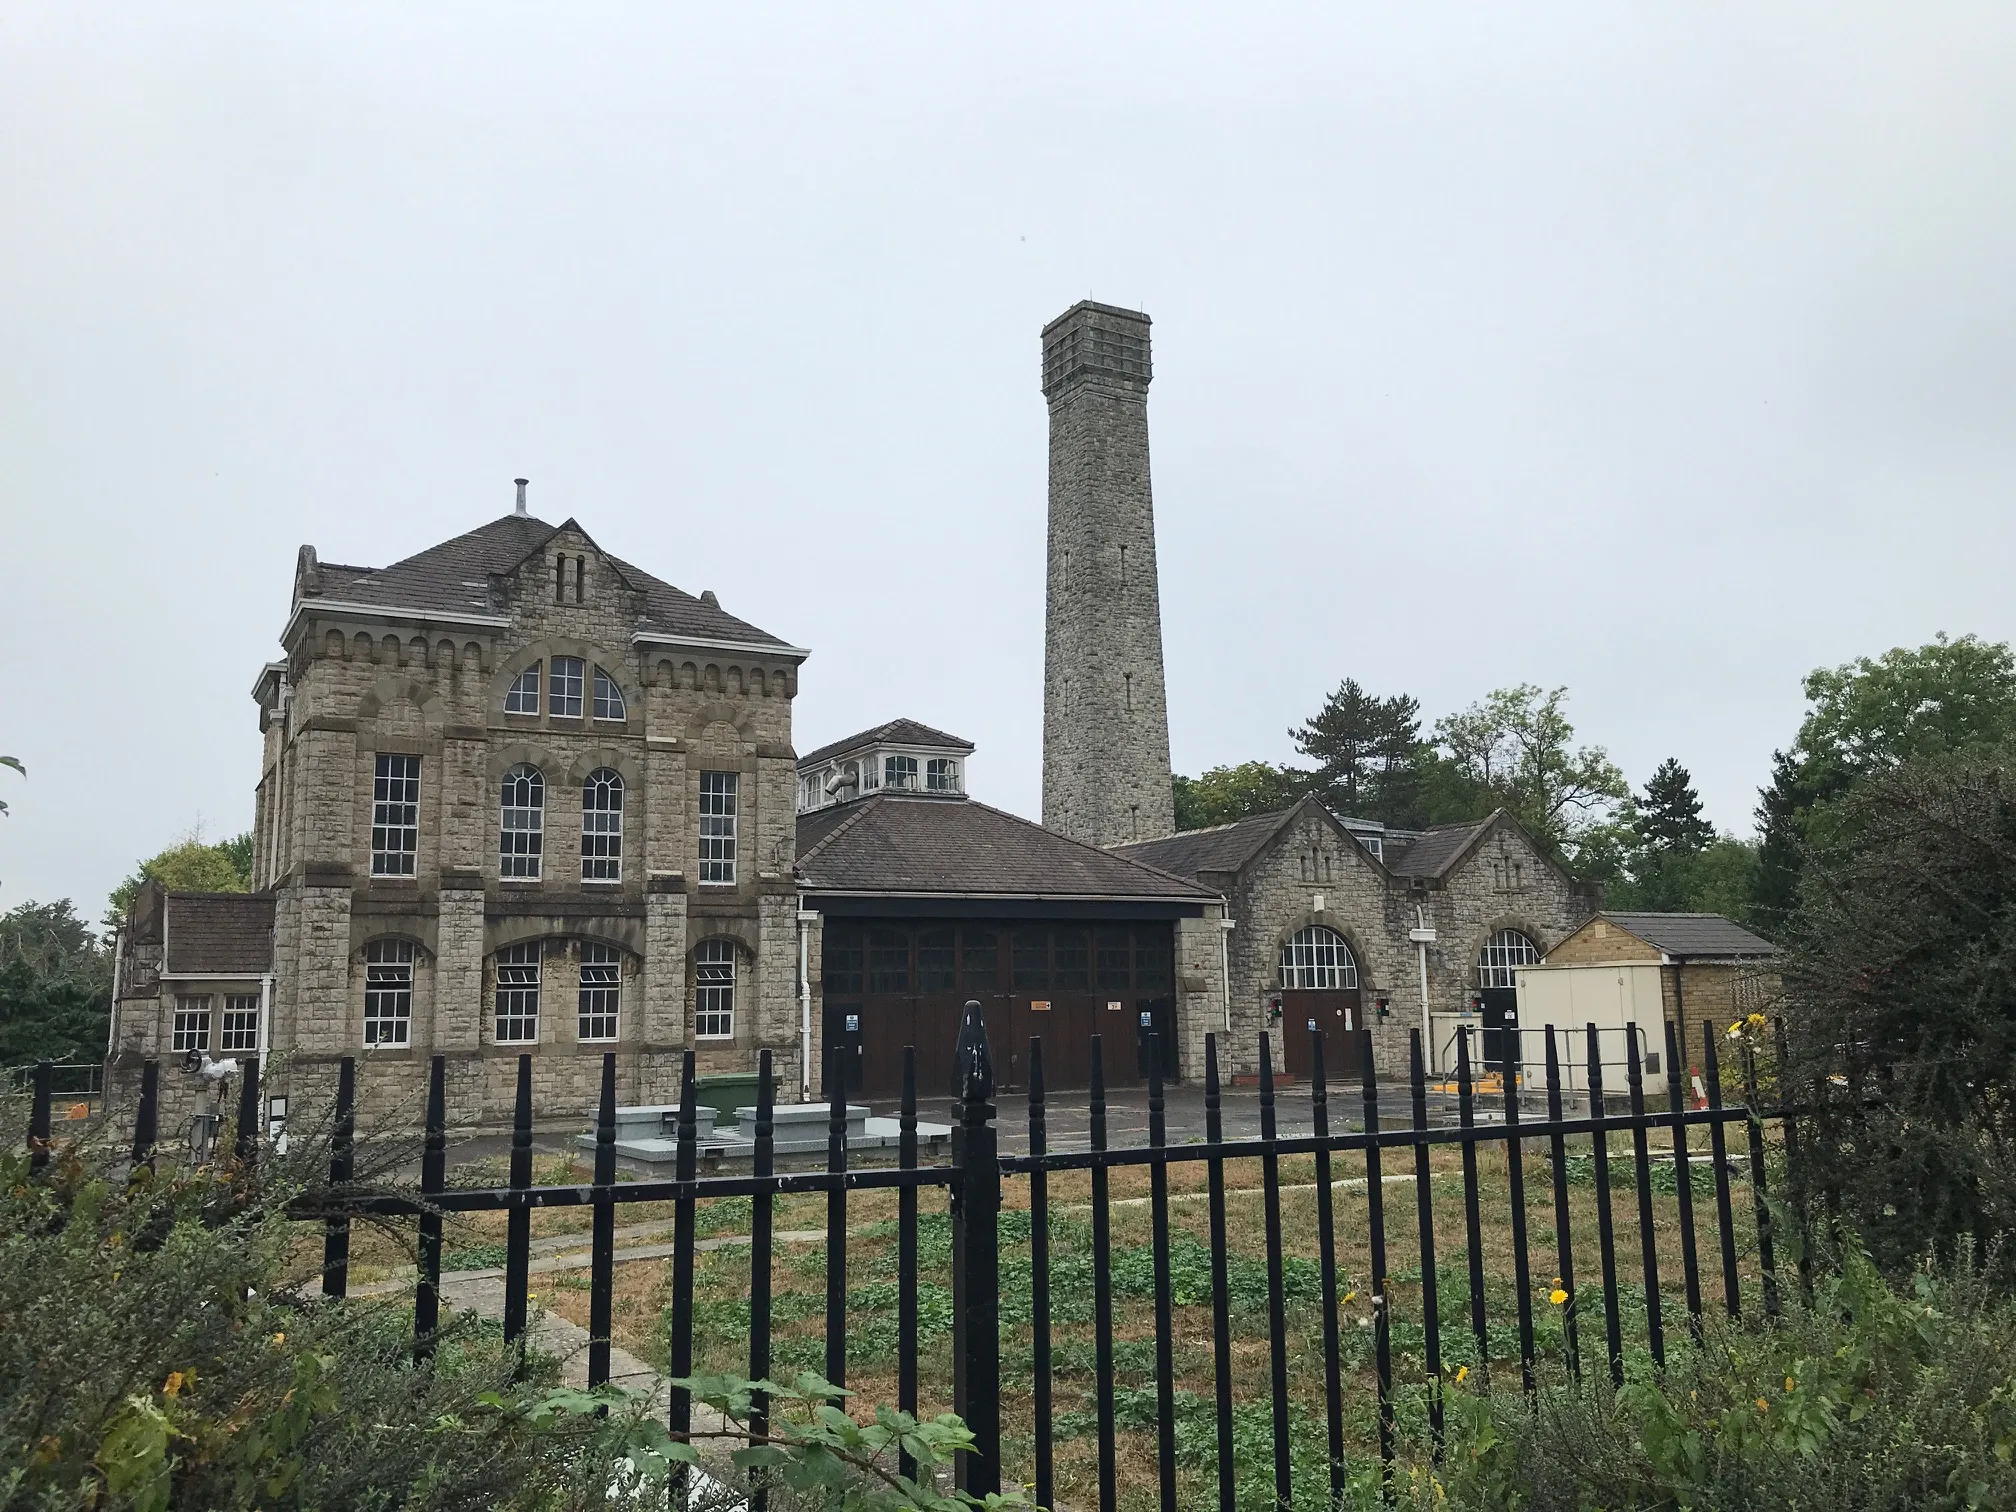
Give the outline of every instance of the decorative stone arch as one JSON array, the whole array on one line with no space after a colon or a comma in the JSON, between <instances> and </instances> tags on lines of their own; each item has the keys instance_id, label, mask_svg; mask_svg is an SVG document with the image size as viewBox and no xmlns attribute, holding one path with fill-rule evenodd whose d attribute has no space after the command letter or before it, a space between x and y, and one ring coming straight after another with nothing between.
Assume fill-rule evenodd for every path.
<instances>
[{"instance_id":1,"label":"decorative stone arch","mask_svg":"<svg viewBox=\"0 0 2016 1512\"><path fill-rule=\"evenodd\" d=\"M494 968L494 958L500 950L536 941L544 943L548 948L546 954L552 953L551 946L564 944L572 935L562 930L556 930L551 919L543 916L504 917L487 926L484 947L485 976L488 981Z\"/></svg>"},{"instance_id":2,"label":"decorative stone arch","mask_svg":"<svg viewBox=\"0 0 2016 1512\"><path fill-rule=\"evenodd\" d=\"M768 681L765 669L758 667L750 669L750 683L751 691L758 697L766 698L769 696Z\"/></svg>"},{"instance_id":3,"label":"decorative stone arch","mask_svg":"<svg viewBox=\"0 0 2016 1512\"><path fill-rule=\"evenodd\" d=\"M518 646L511 655L496 662L490 682L488 707L494 711L501 711L510 686L524 670L535 662L543 664L555 656L580 658L586 665L589 679L597 665L615 679L625 701L626 709L634 708L637 701L633 688L627 685L631 676L627 656L586 641L560 636L550 636ZM545 703L545 689L541 689L541 709L543 714ZM592 685L584 691L592 698Z\"/></svg>"},{"instance_id":4,"label":"decorative stone arch","mask_svg":"<svg viewBox=\"0 0 2016 1512\"><path fill-rule=\"evenodd\" d=\"M558 773L564 772L562 760L540 745L527 741L513 741L490 746L486 759L487 801L494 804L497 789L506 772L519 765L529 765L537 769L550 787Z\"/></svg>"},{"instance_id":5,"label":"decorative stone arch","mask_svg":"<svg viewBox=\"0 0 2016 1512\"><path fill-rule=\"evenodd\" d=\"M1277 932L1268 961L1270 990L1280 987L1280 965L1282 953L1295 935L1308 928L1323 928L1338 936L1349 950L1356 970L1359 990L1369 995L1379 988L1370 964L1370 957L1359 932L1348 925L1342 923L1326 911L1324 915L1306 911L1299 919L1286 923Z\"/></svg>"},{"instance_id":6,"label":"decorative stone arch","mask_svg":"<svg viewBox=\"0 0 2016 1512\"><path fill-rule=\"evenodd\" d=\"M738 705L722 700L711 700L696 709L686 723L685 737L690 744L697 744L706 739L710 730L718 726L725 726L732 730L737 742L754 741L755 710L746 705Z\"/></svg>"},{"instance_id":7,"label":"decorative stone arch","mask_svg":"<svg viewBox=\"0 0 2016 1512\"><path fill-rule=\"evenodd\" d=\"M1516 931L1533 944L1537 956L1545 956L1547 934L1528 917L1521 914L1498 915L1472 934L1461 967L1461 980L1465 994L1473 994L1479 989L1478 972L1482 953L1489 942L1502 931Z\"/></svg>"},{"instance_id":8,"label":"decorative stone arch","mask_svg":"<svg viewBox=\"0 0 2016 1512\"><path fill-rule=\"evenodd\" d=\"M437 732L446 721L447 705L437 690L417 678L403 678L392 671L379 673L371 687L360 696L355 715L360 721L376 719L387 706L400 701L410 702L419 710L423 724L430 733Z\"/></svg>"},{"instance_id":9,"label":"decorative stone arch","mask_svg":"<svg viewBox=\"0 0 2016 1512\"><path fill-rule=\"evenodd\" d=\"M633 755L612 746L598 744L590 747L572 761L561 775L561 780L577 791L593 771L606 767L615 771L622 777L626 791L626 802L631 794L642 795L644 775Z\"/></svg>"},{"instance_id":10,"label":"decorative stone arch","mask_svg":"<svg viewBox=\"0 0 2016 1512\"><path fill-rule=\"evenodd\" d=\"M699 669L694 661L687 661L680 665L677 687L687 690L698 691L700 678Z\"/></svg>"},{"instance_id":11,"label":"decorative stone arch","mask_svg":"<svg viewBox=\"0 0 2016 1512\"><path fill-rule=\"evenodd\" d=\"M359 630L349 637L350 650L349 655L350 659L365 661L373 661L374 640L370 633Z\"/></svg>"}]
</instances>

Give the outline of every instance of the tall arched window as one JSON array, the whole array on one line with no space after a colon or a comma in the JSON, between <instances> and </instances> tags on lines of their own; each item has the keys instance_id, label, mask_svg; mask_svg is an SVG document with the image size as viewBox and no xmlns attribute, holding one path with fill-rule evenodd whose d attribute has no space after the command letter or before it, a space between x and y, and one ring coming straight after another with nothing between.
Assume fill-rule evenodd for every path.
<instances>
[{"instance_id":1,"label":"tall arched window","mask_svg":"<svg viewBox=\"0 0 2016 1512\"><path fill-rule=\"evenodd\" d=\"M1282 948L1280 962L1280 984L1285 989L1354 990L1359 986L1356 963L1347 943L1337 932L1322 926L1309 926L1297 932Z\"/></svg>"},{"instance_id":2,"label":"tall arched window","mask_svg":"<svg viewBox=\"0 0 2016 1512\"><path fill-rule=\"evenodd\" d=\"M521 764L511 768L504 776L500 799L499 876L508 879L538 879L542 873L544 781L541 772L534 766Z\"/></svg>"},{"instance_id":3,"label":"tall arched window","mask_svg":"<svg viewBox=\"0 0 2016 1512\"><path fill-rule=\"evenodd\" d=\"M735 942L724 937L702 941L695 951L695 1038L732 1038L734 1031L734 1003L737 961Z\"/></svg>"},{"instance_id":4,"label":"tall arched window","mask_svg":"<svg viewBox=\"0 0 2016 1512\"><path fill-rule=\"evenodd\" d=\"M1479 989L1512 988L1516 986L1516 967L1537 964L1541 954L1532 940L1517 929L1504 929L1493 934L1481 949L1477 963L1477 985Z\"/></svg>"},{"instance_id":5,"label":"tall arched window","mask_svg":"<svg viewBox=\"0 0 2016 1512\"><path fill-rule=\"evenodd\" d=\"M582 878L589 881L618 881L621 877L621 867L624 785L620 774L610 768L599 768L589 774L582 786Z\"/></svg>"}]
</instances>

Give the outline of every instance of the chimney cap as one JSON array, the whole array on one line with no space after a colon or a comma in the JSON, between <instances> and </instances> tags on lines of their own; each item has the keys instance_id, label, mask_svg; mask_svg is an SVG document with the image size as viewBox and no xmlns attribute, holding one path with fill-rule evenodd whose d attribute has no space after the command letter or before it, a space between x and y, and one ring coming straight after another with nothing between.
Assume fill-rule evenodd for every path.
<instances>
[{"instance_id":1,"label":"chimney cap","mask_svg":"<svg viewBox=\"0 0 2016 1512\"><path fill-rule=\"evenodd\" d=\"M515 513L520 516L528 515L527 500L527 490L529 479L521 477L514 479L517 491L516 496Z\"/></svg>"}]
</instances>

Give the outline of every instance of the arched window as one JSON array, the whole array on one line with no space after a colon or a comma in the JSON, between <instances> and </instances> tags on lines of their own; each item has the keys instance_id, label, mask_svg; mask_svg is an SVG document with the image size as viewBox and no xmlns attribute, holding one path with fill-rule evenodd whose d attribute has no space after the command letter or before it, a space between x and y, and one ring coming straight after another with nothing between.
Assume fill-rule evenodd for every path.
<instances>
[{"instance_id":1,"label":"arched window","mask_svg":"<svg viewBox=\"0 0 2016 1512\"><path fill-rule=\"evenodd\" d=\"M624 783L619 773L610 768L598 768L585 779L582 792L582 878L588 881L619 881L621 876Z\"/></svg>"},{"instance_id":2,"label":"arched window","mask_svg":"<svg viewBox=\"0 0 2016 1512\"><path fill-rule=\"evenodd\" d=\"M1538 964L1540 953L1532 940L1519 930L1505 929L1492 935L1480 952L1477 963L1477 985L1479 989L1512 988L1516 985L1515 971L1517 967Z\"/></svg>"},{"instance_id":3,"label":"arched window","mask_svg":"<svg viewBox=\"0 0 2016 1512\"><path fill-rule=\"evenodd\" d=\"M539 707L542 663L535 661L520 673L507 692L504 705L504 712L517 714L538 715Z\"/></svg>"},{"instance_id":4,"label":"arched window","mask_svg":"<svg viewBox=\"0 0 2016 1512\"><path fill-rule=\"evenodd\" d=\"M627 707L621 691L613 678L599 665L594 668L593 679L593 698L594 718L598 720L620 721L627 719Z\"/></svg>"},{"instance_id":5,"label":"arched window","mask_svg":"<svg viewBox=\"0 0 2016 1512\"><path fill-rule=\"evenodd\" d=\"M716 938L703 941L696 949L695 1038L732 1038L734 1031L734 1001L737 965L735 943L730 939Z\"/></svg>"},{"instance_id":6,"label":"arched window","mask_svg":"<svg viewBox=\"0 0 2016 1512\"><path fill-rule=\"evenodd\" d=\"M402 1048L409 1043L415 951L411 941L396 939L381 939L368 942L365 951L366 972L363 1044Z\"/></svg>"},{"instance_id":7,"label":"arched window","mask_svg":"<svg viewBox=\"0 0 2016 1512\"><path fill-rule=\"evenodd\" d=\"M1359 984L1355 960L1346 941L1335 931L1322 926L1309 926L1297 932L1282 948L1280 962L1280 984L1285 989L1355 990Z\"/></svg>"},{"instance_id":8,"label":"arched window","mask_svg":"<svg viewBox=\"0 0 2016 1512\"><path fill-rule=\"evenodd\" d=\"M495 957L494 1019L496 1043L537 1043L538 1033L543 947L540 941L500 948Z\"/></svg>"},{"instance_id":9,"label":"arched window","mask_svg":"<svg viewBox=\"0 0 2016 1512\"><path fill-rule=\"evenodd\" d=\"M500 798L499 876L508 879L538 879L542 873L544 781L541 772L534 766L521 764L511 768L504 776Z\"/></svg>"}]
</instances>

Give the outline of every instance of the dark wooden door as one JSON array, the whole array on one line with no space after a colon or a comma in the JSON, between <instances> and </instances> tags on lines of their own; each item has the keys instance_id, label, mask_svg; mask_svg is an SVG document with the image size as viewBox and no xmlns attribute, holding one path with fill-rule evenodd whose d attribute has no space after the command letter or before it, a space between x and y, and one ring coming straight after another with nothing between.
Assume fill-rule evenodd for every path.
<instances>
[{"instance_id":1,"label":"dark wooden door","mask_svg":"<svg viewBox=\"0 0 2016 1512\"><path fill-rule=\"evenodd\" d=\"M1516 1070L1520 1054L1517 1013L1517 988L1483 988L1478 991L1482 1024L1482 1053L1486 1070L1505 1071L1509 1065Z\"/></svg>"},{"instance_id":2,"label":"dark wooden door","mask_svg":"<svg viewBox=\"0 0 2016 1512\"><path fill-rule=\"evenodd\" d=\"M1312 1026L1323 1037L1326 1080L1333 1081L1362 1079L1362 1007L1359 989L1316 990L1300 989L1283 992L1281 1031L1286 1072L1291 1077L1308 1078L1313 1072Z\"/></svg>"}]
</instances>

